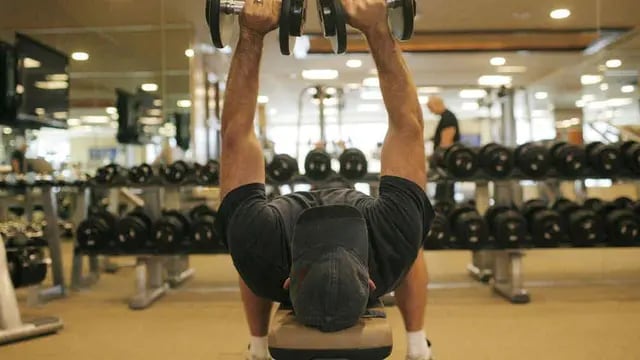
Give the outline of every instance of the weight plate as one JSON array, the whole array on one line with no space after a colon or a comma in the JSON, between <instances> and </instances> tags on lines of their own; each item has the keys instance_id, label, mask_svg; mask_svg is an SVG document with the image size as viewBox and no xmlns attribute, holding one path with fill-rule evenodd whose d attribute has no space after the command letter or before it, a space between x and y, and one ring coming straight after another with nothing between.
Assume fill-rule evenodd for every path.
<instances>
[{"instance_id":1,"label":"weight plate","mask_svg":"<svg viewBox=\"0 0 640 360\"><path fill-rule=\"evenodd\" d=\"M310 179L318 181L325 180L331 173L331 159L328 153L324 151L320 150L311 150L307 155L305 159L305 173Z\"/></svg>"},{"instance_id":2,"label":"weight plate","mask_svg":"<svg viewBox=\"0 0 640 360\"><path fill-rule=\"evenodd\" d=\"M467 178L473 175L477 169L477 162L475 153L470 149L459 144L456 144L446 150L444 161L447 171L451 173L453 176L461 178Z\"/></svg>"},{"instance_id":3,"label":"weight plate","mask_svg":"<svg viewBox=\"0 0 640 360\"><path fill-rule=\"evenodd\" d=\"M322 9L324 21L330 20L325 24L325 35L329 40L332 46L332 48L335 54L342 54L346 52L347 46L347 32L346 15L343 8L341 0L320 0L324 3Z\"/></svg>"},{"instance_id":4,"label":"weight plate","mask_svg":"<svg viewBox=\"0 0 640 360\"><path fill-rule=\"evenodd\" d=\"M638 238L639 230L639 226L633 213L629 210L615 210L606 215L606 229L609 243L618 246L628 246L633 245Z\"/></svg>"},{"instance_id":5,"label":"weight plate","mask_svg":"<svg viewBox=\"0 0 640 360\"><path fill-rule=\"evenodd\" d=\"M563 239L564 235L559 214L555 211L542 208L537 209L539 210L533 212L527 220L534 244L539 247L544 247L557 246Z\"/></svg>"},{"instance_id":6,"label":"weight plate","mask_svg":"<svg viewBox=\"0 0 640 360\"><path fill-rule=\"evenodd\" d=\"M632 207L634 201L627 197L618 197L613 202L616 208L620 209L624 209Z\"/></svg>"},{"instance_id":7,"label":"weight plate","mask_svg":"<svg viewBox=\"0 0 640 360\"><path fill-rule=\"evenodd\" d=\"M339 157L340 169L340 174L347 179L352 180L357 180L363 178L367 174L368 170L368 163L366 157L364 153L358 149L354 148L346 149Z\"/></svg>"},{"instance_id":8,"label":"weight plate","mask_svg":"<svg viewBox=\"0 0 640 360\"><path fill-rule=\"evenodd\" d=\"M295 37L299 37L303 35L304 27L306 20L306 12L307 0L291 0L291 5L289 13L290 17L289 24L290 22L289 31L289 35Z\"/></svg>"},{"instance_id":9,"label":"weight plate","mask_svg":"<svg viewBox=\"0 0 640 360\"><path fill-rule=\"evenodd\" d=\"M586 153L584 149L578 146L565 143L558 143L551 148L551 152L553 164L557 171L567 176L574 176L579 175L585 166L586 160Z\"/></svg>"},{"instance_id":10,"label":"weight plate","mask_svg":"<svg viewBox=\"0 0 640 360\"><path fill-rule=\"evenodd\" d=\"M415 0L402 0L392 2L388 10L388 18L389 26L395 38L402 41L408 40L412 37L414 30L414 23L416 11L416 5Z\"/></svg>"},{"instance_id":11,"label":"weight plate","mask_svg":"<svg viewBox=\"0 0 640 360\"><path fill-rule=\"evenodd\" d=\"M485 172L494 177L505 177L509 175L513 168L513 153L507 148L498 144L493 143L485 146L480 150L478 161Z\"/></svg>"},{"instance_id":12,"label":"weight plate","mask_svg":"<svg viewBox=\"0 0 640 360\"><path fill-rule=\"evenodd\" d=\"M544 176L548 171L550 166L550 162L548 150L541 146L533 144L525 144L517 148L516 153L516 163L519 169L526 175L536 178Z\"/></svg>"},{"instance_id":13,"label":"weight plate","mask_svg":"<svg viewBox=\"0 0 640 360\"><path fill-rule=\"evenodd\" d=\"M298 165L296 160L292 157L286 154L276 154L273 159L267 166L266 171L269 178L276 182L281 183L289 181L296 174L298 170Z\"/></svg>"},{"instance_id":14,"label":"weight plate","mask_svg":"<svg viewBox=\"0 0 640 360\"><path fill-rule=\"evenodd\" d=\"M287 56L291 54L291 51L295 43L295 37L290 36L291 28L293 26L292 11L292 1L296 0L282 0L280 16L279 23L279 35L280 49L282 54Z\"/></svg>"},{"instance_id":15,"label":"weight plate","mask_svg":"<svg viewBox=\"0 0 640 360\"><path fill-rule=\"evenodd\" d=\"M621 165L620 153L615 147L597 142L596 143L592 143L587 146L587 152L589 163L594 170L600 174L608 176L617 174L619 172Z\"/></svg>"},{"instance_id":16,"label":"weight plate","mask_svg":"<svg viewBox=\"0 0 640 360\"><path fill-rule=\"evenodd\" d=\"M638 174L640 173L640 143L638 143L633 141L629 141L622 144L620 148L626 166L635 173Z\"/></svg>"},{"instance_id":17,"label":"weight plate","mask_svg":"<svg viewBox=\"0 0 640 360\"><path fill-rule=\"evenodd\" d=\"M335 36L336 32L335 14L333 13L329 4L331 0L317 0L317 7L320 21L323 32L323 37L328 37Z\"/></svg>"},{"instance_id":18,"label":"weight plate","mask_svg":"<svg viewBox=\"0 0 640 360\"><path fill-rule=\"evenodd\" d=\"M450 235L449 229L448 220L446 216L442 214L436 214L432 223L429 231L425 239L423 247L428 250L435 250L444 248L446 243L449 243Z\"/></svg>"},{"instance_id":19,"label":"weight plate","mask_svg":"<svg viewBox=\"0 0 640 360\"><path fill-rule=\"evenodd\" d=\"M230 43L234 30L237 25L237 15L231 14L227 14L221 11L221 0L208 0L206 7L208 11L208 20L212 41L215 47L221 49Z\"/></svg>"}]
</instances>

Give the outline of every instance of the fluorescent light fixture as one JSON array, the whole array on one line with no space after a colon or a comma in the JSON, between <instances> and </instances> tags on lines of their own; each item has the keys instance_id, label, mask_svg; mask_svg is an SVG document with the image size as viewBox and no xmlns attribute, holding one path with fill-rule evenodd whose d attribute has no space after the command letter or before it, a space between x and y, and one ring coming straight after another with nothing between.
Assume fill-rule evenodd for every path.
<instances>
[{"instance_id":1,"label":"fluorescent light fixture","mask_svg":"<svg viewBox=\"0 0 640 360\"><path fill-rule=\"evenodd\" d=\"M45 115L46 112L44 108L42 108L38 107L40 108L35 108L34 111L36 115L41 116Z\"/></svg>"},{"instance_id":2,"label":"fluorescent light fixture","mask_svg":"<svg viewBox=\"0 0 640 360\"><path fill-rule=\"evenodd\" d=\"M485 97L487 94L486 90L482 89L464 89L459 92L459 97L463 99L479 99Z\"/></svg>"},{"instance_id":3,"label":"fluorescent light fixture","mask_svg":"<svg viewBox=\"0 0 640 360\"><path fill-rule=\"evenodd\" d=\"M631 85L626 85L621 87L621 92L624 93L631 93L635 91L635 86Z\"/></svg>"},{"instance_id":4,"label":"fluorescent light fixture","mask_svg":"<svg viewBox=\"0 0 640 360\"><path fill-rule=\"evenodd\" d=\"M53 114L53 118L56 119L60 120L64 120L68 117L68 113L64 111L60 112L54 112Z\"/></svg>"},{"instance_id":5,"label":"fluorescent light fixture","mask_svg":"<svg viewBox=\"0 0 640 360\"><path fill-rule=\"evenodd\" d=\"M361 88L361 84L359 83L350 83L346 85L347 89L352 90L356 90Z\"/></svg>"},{"instance_id":6,"label":"fluorescent light fixture","mask_svg":"<svg viewBox=\"0 0 640 360\"><path fill-rule=\"evenodd\" d=\"M71 56L73 60L78 61L85 61L89 60L90 57L88 53L84 52L73 52Z\"/></svg>"},{"instance_id":7,"label":"fluorescent light fixture","mask_svg":"<svg viewBox=\"0 0 640 360\"><path fill-rule=\"evenodd\" d=\"M78 126L82 124L81 120L76 118L71 118L67 120L67 124L72 127L74 126Z\"/></svg>"},{"instance_id":8,"label":"fluorescent light fixture","mask_svg":"<svg viewBox=\"0 0 640 360\"><path fill-rule=\"evenodd\" d=\"M497 68L497 72L500 73L524 73L528 70L526 66L501 66Z\"/></svg>"},{"instance_id":9,"label":"fluorescent light fixture","mask_svg":"<svg viewBox=\"0 0 640 360\"><path fill-rule=\"evenodd\" d=\"M277 114L278 112L279 111L275 108L271 108L269 111L269 114L273 116Z\"/></svg>"},{"instance_id":10,"label":"fluorescent light fixture","mask_svg":"<svg viewBox=\"0 0 640 360\"><path fill-rule=\"evenodd\" d=\"M141 89L146 92L156 92L158 89L158 85L154 83L145 83L141 85Z\"/></svg>"},{"instance_id":11,"label":"fluorescent light fixture","mask_svg":"<svg viewBox=\"0 0 640 360\"><path fill-rule=\"evenodd\" d=\"M194 57L195 53L194 49L193 49L190 48L185 50L185 56L189 58L190 58Z\"/></svg>"},{"instance_id":12,"label":"fluorescent light fixture","mask_svg":"<svg viewBox=\"0 0 640 360\"><path fill-rule=\"evenodd\" d=\"M501 66L506 64L506 59L503 57L494 57L490 59L490 64L494 66Z\"/></svg>"},{"instance_id":13,"label":"fluorescent light fixture","mask_svg":"<svg viewBox=\"0 0 640 360\"><path fill-rule=\"evenodd\" d=\"M360 98L363 100L381 100L383 99L381 91L379 89L377 90L371 90L361 91Z\"/></svg>"},{"instance_id":14,"label":"fluorescent light fixture","mask_svg":"<svg viewBox=\"0 0 640 360\"><path fill-rule=\"evenodd\" d=\"M153 105L156 107L158 107L162 106L162 100L158 99L157 99L153 101Z\"/></svg>"},{"instance_id":15,"label":"fluorescent light fixture","mask_svg":"<svg viewBox=\"0 0 640 360\"><path fill-rule=\"evenodd\" d=\"M594 85L599 83L602 82L603 78L601 75L594 75L586 74L581 76L581 84L584 85Z\"/></svg>"},{"instance_id":16,"label":"fluorescent light fixture","mask_svg":"<svg viewBox=\"0 0 640 360\"><path fill-rule=\"evenodd\" d=\"M557 20L560 19L565 19L571 16L571 11L568 9L560 8L562 9L554 9L554 10L550 12L550 17Z\"/></svg>"},{"instance_id":17,"label":"fluorescent light fixture","mask_svg":"<svg viewBox=\"0 0 640 360\"><path fill-rule=\"evenodd\" d=\"M308 70L303 70L302 75L303 79L310 80L334 80L338 78L339 74L338 70L330 69L312 69Z\"/></svg>"},{"instance_id":18,"label":"fluorescent light fixture","mask_svg":"<svg viewBox=\"0 0 640 360\"><path fill-rule=\"evenodd\" d=\"M117 108L115 107L107 107L105 110L106 113L112 115L112 114L116 114L117 112Z\"/></svg>"},{"instance_id":19,"label":"fluorescent light fixture","mask_svg":"<svg viewBox=\"0 0 640 360\"><path fill-rule=\"evenodd\" d=\"M267 104L269 101L269 97L264 95L259 95L257 99L257 102L260 104Z\"/></svg>"},{"instance_id":20,"label":"fluorescent light fixture","mask_svg":"<svg viewBox=\"0 0 640 360\"><path fill-rule=\"evenodd\" d=\"M47 75L46 78L47 81L65 81L65 82L69 80L69 75L65 74L50 74L52 75Z\"/></svg>"},{"instance_id":21,"label":"fluorescent light fixture","mask_svg":"<svg viewBox=\"0 0 640 360\"><path fill-rule=\"evenodd\" d=\"M507 85L511 84L512 80L512 76L496 75L483 75L485 76L481 76L478 80L478 84L482 86L500 86Z\"/></svg>"},{"instance_id":22,"label":"fluorescent light fixture","mask_svg":"<svg viewBox=\"0 0 640 360\"><path fill-rule=\"evenodd\" d=\"M382 110L380 104L359 104L357 107L357 112L378 112Z\"/></svg>"},{"instance_id":23,"label":"fluorescent light fixture","mask_svg":"<svg viewBox=\"0 0 640 360\"><path fill-rule=\"evenodd\" d=\"M621 65L622 67L622 61L619 59L609 59L611 60L607 60L605 64L607 68L619 68Z\"/></svg>"},{"instance_id":24,"label":"fluorescent light fixture","mask_svg":"<svg viewBox=\"0 0 640 360\"><path fill-rule=\"evenodd\" d=\"M578 100L575 102L575 106L579 108L583 108L585 106L585 102L582 100Z\"/></svg>"},{"instance_id":25,"label":"fluorescent light fixture","mask_svg":"<svg viewBox=\"0 0 640 360\"><path fill-rule=\"evenodd\" d=\"M595 101L596 98L595 95L591 94L586 94L582 96L582 100L585 102L590 102Z\"/></svg>"},{"instance_id":26,"label":"fluorescent light fixture","mask_svg":"<svg viewBox=\"0 0 640 360\"><path fill-rule=\"evenodd\" d=\"M177 102L177 106L181 108L190 108L191 106L191 102L192 101L184 99L186 100L178 100Z\"/></svg>"},{"instance_id":27,"label":"fluorescent light fixture","mask_svg":"<svg viewBox=\"0 0 640 360\"><path fill-rule=\"evenodd\" d=\"M83 116L82 118L82 122L86 124L91 124L93 125L104 124L108 123L112 120L107 116Z\"/></svg>"},{"instance_id":28,"label":"fluorescent light fixture","mask_svg":"<svg viewBox=\"0 0 640 360\"><path fill-rule=\"evenodd\" d=\"M47 90L63 90L69 88L69 83L66 81L36 81L35 83L35 87L40 89Z\"/></svg>"},{"instance_id":29,"label":"fluorescent light fixture","mask_svg":"<svg viewBox=\"0 0 640 360\"><path fill-rule=\"evenodd\" d=\"M329 95L333 95L337 94L337 89L333 87L328 87L327 89L326 87L325 93Z\"/></svg>"},{"instance_id":30,"label":"fluorescent light fixture","mask_svg":"<svg viewBox=\"0 0 640 360\"><path fill-rule=\"evenodd\" d=\"M476 102L464 102L462 105L462 110L465 111L475 111L479 109L479 104Z\"/></svg>"},{"instance_id":31,"label":"fluorescent light fixture","mask_svg":"<svg viewBox=\"0 0 640 360\"><path fill-rule=\"evenodd\" d=\"M635 101L631 98L613 98L606 101L607 105L611 107L618 107L632 105Z\"/></svg>"},{"instance_id":32,"label":"fluorescent light fixture","mask_svg":"<svg viewBox=\"0 0 640 360\"><path fill-rule=\"evenodd\" d=\"M603 91L607 91L609 89L609 85L606 83L602 83L600 86L600 90Z\"/></svg>"},{"instance_id":33,"label":"fluorescent light fixture","mask_svg":"<svg viewBox=\"0 0 640 360\"><path fill-rule=\"evenodd\" d=\"M3 129L3 133L6 135L8 135L12 134L12 128L6 127Z\"/></svg>"},{"instance_id":34,"label":"fluorescent light fixture","mask_svg":"<svg viewBox=\"0 0 640 360\"><path fill-rule=\"evenodd\" d=\"M26 56L23 60L23 67L27 69L38 68L42 67L41 66L41 62L37 60L27 57Z\"/></svg>"},{"instance_id":35,"label":"fluorescent light fixture","mask_svg":"<svg viewBox=\"0 0 640 360\"><path fill-rule=\"evenodd\" d=\"M536 99L540 100L544 100L548 98L548 93L546 92L542 92L536 92L534 95Z\"/></svg>"},{"instance_id":36,"label":"fluorescent light fixture","mask_svg":"<svg viewBox=\"0 0 640 360\"><path fill-rule=\"evenodd\" d=\"M350 68L360 68L362 65L362 60L356 59L351 59L346 62L346 66Z\"/></svg>"},{"instance_id":37,"label":"fluorescent light fixture","mask_svg":"<svg viewBox=\"0 0 640 360\"><path fill-rule=\"evenodd\" d=\"M150 109L147 111L147 115L154 117L158 117L162 116L162 110L160 109Z\"/></svg>"},{"instance_id":38,"label":"fluorescent light fixture","mask_svg":"<svg viewBox=\"0 0 640 360\"><path fill-rule=\"evenodd\" d=\"M370 78L365 78L362 83L363 86L366 87L378 87L380 86L378 77L368 77Z\"/></svg>"},{"instance_id":39,"label":"fluorescent light fixture","mask_svg":"<svg viewBox=\"0 0 640 360\"><path fill-rule=\"evenodd\" d=\"M418 90L418 94L425 94L427 95L432 94L436 94L441 92L443 90L439 87L434 87L427 86L423 87L419 87Z\"/></svg>"},{"instance_id":40,"label":"fluorescent light fixture","mask_svg":"<svg viewBox=\"0 0 640 360\"><path fill-rule=\"evenodd\" d=\"M163 119L160 117L146 116L148 117L141 117L139 118L139 122L144 125L159 125L163 123Z\"/></svg>"}]
</instances>

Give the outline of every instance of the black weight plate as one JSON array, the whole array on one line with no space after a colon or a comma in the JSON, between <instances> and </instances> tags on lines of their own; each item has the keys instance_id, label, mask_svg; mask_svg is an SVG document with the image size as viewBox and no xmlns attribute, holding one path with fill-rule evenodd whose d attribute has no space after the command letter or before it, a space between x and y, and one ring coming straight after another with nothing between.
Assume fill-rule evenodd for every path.
<instances>
[{"instance_id":1,"label":"black weight plate","mask_svg":"<svg viewBox=\"0 0 640 360\"><path fill-rule=\"evenodd\" d=\"M215 217L217 214L217 212L206 205L202 204L191 209L189 213L189 218L193 221L202 216L211 216Z\"/></svg>"},{"instance_id":2,"label":"black weight plate","mask_svg":"<svg viewBox=\"0 0 640 360\"><path fill-rule=\"evenodd\" d=\"M298 171L298 165L296 160L292 157L286 154L278 154L273 157L271 162L267 166L266 171L269 178L276 182L281 183L289 181Z\"/></svg>"},{"instance_id":3,"label":"black weight plate","mask_svg":"<svg viewBox=\"0 0 640 360\"><path fill-rule=\"evenodd\" d=\"M619 150L612 146L597 142L587 145L587 156L589 163L594 170L600 174L608 176L617 174L622 166Z\"/></svg>"},{"instance_id":4,"label":"black weight plate","mask_svg":"<svg viewBox=\"0 0 640 360\"><path fill-rule=\"evenodd\" d=\"M583 209L569 210L572 207L568 206L563 216L567 216L565 229L567 229L571 240L574 246L592 246L601 240L603 231L602 224L598 219L596 213L590 210Z\"/></svg>"},{"instance_id":5,"label":"black weight plate","mask_svg":"<svg viewBox=\"0 0 640 360\"><path fill-rule=\"evenodd\" d=\"M630 170L636 174L640 174L640 143L632 141L628 141L623 143L620 148L623 158L625 164Z\"/></svg>"},{"instance_id":6,"label":"black weight plate","mask_svg":"<svg viewBox=\"0 0 640 360\"><path fill-rule=\"evenodd\" d=\"M434 218L429 231L425 239L423 247L428 250L435 250L444 248L445 244L449 242L450 234L448 222L447 217L442 214L437 213Z\"/></svg>"},{"instance_id":7,"label":"black weight plate","mask_svg":"<svg viewBox=\"0 0 640 360\"><path fill-rule=\"evenodd\" d=\"M368 170L368 163L366 157L364 153L358 149L354 148L346 149L339 157L340 169L340 174L347 179L352 180L357 180L363 178L367 174Z\"/></svg>"},{"instance_id":8,"label":"black weight plate","mask_svg":"<svg viewBox=\"0 0 640 360\"><path fill-rule=\"evenodd\" d=\"M606 230L609 244L610 243L617 246L632 246L638 239L640 230L639 225L633 213L629 210L615 210L606 215Z\"/></svg>"},{"instance_id":9,"label":"black weight plate","mask_svg":"<svg viewBox=\"0 0 640 360\"><path fill-rule=\"evenodd\" d=\"M496 242L500 247L507 248L511 248L516 247L523 243L526 238L527 232L527 226L526 221L521 214L513 210L510 209L503 211L496 214L493 221L493 234L495 237Z\"/></svg>"},{"instance_id":10,"label":"black weight plate","mask_svg":"<svg viewBox=\"0 0 640 360\"><path fill-rule=\"evenodd\" d=\"M230 14L226 14L221 11L221 0L210 0L207 4L210 33L214 46L221 49L225 47L230 41L232 34L232 29L236 24L237 15Z\"/></svg>"},{"instance_id":11,"label":"black weight plate","mask_svg":"<svg viewBox=\"0 0 640 360\"><path fill-rule=\"evenodd\" d=\"M305 159L305 172L306 176L313 180L319 181L324 180L331 174L331 159L328 153L324 151L320 150L311 150L307 155Z\"/></svg>"},{"instance_id":12,"label":"black weight plate","mask_svg":"<svg viewBox=\"0 0 640 360\"><path fill-rule=\"evenodd\" d=\"M292 1L296 0L282 0L281 6L281 10L279 22L279 38L280 48L281 54L286 55L290 55L295 42L295 38L290 35L291 28L293 25L292 21L294 21L292 18Z\"/></svg>"},{"instance_id":13,"label":"black weight plate","mask_svg":"<svg viewBox=\"0 0 640 360\"><path fill-rule=\"evenodd\" d=\"M551 148L552 160L554 166L559 173L569 176L575 176L581 173L585 167L586 161L586 153L584 149L578 146L564 143L558 143Z\"/></svg>"},{"instance_id":14,"label":"black weight plate","mask_svg":"<svg viewBox=\"0 0 640 360\"><path fill-rule=\"evenodd\" d=\"M440 201L434 204L434 211L441 214L446 215L448 216L454 208L455 204L445 201Z\"/></svg>"},{"instance_id":15,"label":"black weight plate","mask_svg":"<svg viewBox=\"0 0 640 360\"><path fill-rule=\"evenodd\" d=\"M181 248L181 244L188 242L189 229L187 220L182 215L176 211L166 211L163 215L154 225L153 233L159 249L164 252L172 252Z\"/></svg>"},{"instance_id":16,"label":"black weight plate","mask_svg":"<svg viewBox=\"0 0 640 360\"><path fill-rule=\"evenodd\" d=\"M539 247L544 247L557 246L564 238L564 233L562 227L562 222L560 216L556 211L545 209L538 209L527 219L529 230L532 236L533 243Z\"/></svg>"},{"instance_id":17,"label":"black weight plate","mask_svg":"<svg viewBox=\"0 0 640 360\"><path fill-rule=\"evenodd\" d=\"M595 198L589 198L584 201L583 206L584 208L592 210L596 212L600 211L600 210L604 205L603 201L601 199Z\"/></svg>"},{"instance_id":18,"label":"black weight plate","mask_svg":"<svg viewBox=\"0 0 640 360\"><path fill-rule=\"evenodd\" d=\"M332 48L335 54L342 54L346 52L347 48L347 16L343 8L342 0L328 0L329 6L334 17L335 28L334 29L335 35L327 37L332 45Z\"/></svg>"},{"instance_id":19,"label":"black weight plate","mask_svg":"<svg viewBox=\"0 0 640 360\"><path fill-rule=\"evenodd\" d=\"M528 222L536 212L547 209L547 204L544 200L538 199L533 199L524 203L520 211Z\"/></svg>"},{"instance_id":20,"label":"black weight plate","mask_svg":"<svg viewBox=\"0 0 640 360\"><path fill-rule=\"evenodd\" d=\"M295 37L299 37L303 35L304 27L306 20L306 12L307 0L291 0L290 14L290 18L289 35Z\"/></svg>"},{"instance_id":21,"label":"black weight plate","mask_svg":"<svg viewBox=\"0 0 640 360\"><path fill-rule=\"evenodd\" d=\"M124 250L133 252L145 250L151 241L152 222L149 217L140 210L134 210L118 222L117 229L117 235L119 242L119 246Z\"/></svg>"},{"instance_id":22,"label":"black weight plate","mask_svg":"<svg viewBox=\"0 0 640 360\"><path fill-rule=\"evenodd\" d=\"M615 207L619 209L623 209L630 208L633 204L633 200L627 197L617 197L613 202Z\"/></svg>"},{"instance_id":23,"label":"black weight plate","mask_svg":"<svg viewBox=\"0 0 640 360\"><path fill-rule=\"evenodd\" d=\"M336 29L335 14L333 13L329 4L331 0L317 0L317 7L320 21L323 32L324 37L330 37L336 35Z\"/></svg>"},{"instance_id":24,"label":"black weight plate","mask_svg":"<svg viewBox=\"0 0 640 360\"><path fill-rule=\"evenodd\" d=\"M167 167L166 166L164 174L166 180L172 183L179 183L183 181L188 175L190 171L190 167L186 162L179 160Z\"/></svg>"},{"instance_id":25,"label":"black weight plate","mask_svg":"<svg viewBox=\"0 0 640 360\"><path fill-rule=\"evenodd\" d=\"M393 3L388 10L388 18L389 26L395 38L402 41L408 40L412 37L414 30L414 23L416 11L416 5L415 0L401 0Z\"/></svg>"},{"instance_id":26,"label":"black weight plate","mask_svg":"<svg viewBox=\"0 0 640 360\"><path fill-rule=\"evenodd\" d=\"M477 161L475 153L470 149L459 144L455 144L446 150L444 162L445 162L447 171L456 177L463 178L467 178L473 175L477 170Z\"/></svg>"},{"instance_id":27,"label":"black weight plate","mask_svg":"<svg viewBox=\"0 0 640 360\"><path fill-rule=\"evenodd\" d=\"M507 148L499 144L491 143L481 148L478 158L478 162L484 171L494 177L505 177L509 175L513 168L513 153Z\"/></svg>"},{"instance_id":28,"label":"black weight plate","mask_svg":"<svg viewBox=\"0 0 640 360\"><path fill-rule=\"evenodd\" d=\"M548 172L550 165L550 160L548 150L544 147L534 144L525 144L517 148L516 153L516 163L519 169L526 175L536 178L543 176Z\"/></svg>"}]
</instances>

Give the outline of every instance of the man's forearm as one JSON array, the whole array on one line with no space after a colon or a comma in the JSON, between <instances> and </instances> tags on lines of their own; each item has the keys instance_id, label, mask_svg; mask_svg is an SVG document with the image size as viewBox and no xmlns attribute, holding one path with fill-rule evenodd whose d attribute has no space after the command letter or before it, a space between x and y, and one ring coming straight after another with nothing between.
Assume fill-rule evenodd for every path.
<instances>
[{"instance_id":1,"label":"man's forearm","mask_svg":"<svg viewBox=\"0 0 640 360\"><path fill-rule=\"evenodd\" d=\"M403 57L402 52L397 42L393 38L387 28L373 31L366 36L375 62L377 67L381 90L390 119L390 126L394 126L401 127L408 124L413 120L422 127L422 111L418 100L416 88Z\"/></svg>"},{"instance_id":2,"label":"man's forearm","mask_svg":"<svg viewBox=\"0 0 640 360\"><path fill-rule=\"evenodd\" d=\"M259 88L259 75L263 44L263 37L256 34L246 32L241 34L237 47L231 63L226 89L221 128L223 136L230 127L235 129L252 131Z\"/></svg>"}]
</instances>

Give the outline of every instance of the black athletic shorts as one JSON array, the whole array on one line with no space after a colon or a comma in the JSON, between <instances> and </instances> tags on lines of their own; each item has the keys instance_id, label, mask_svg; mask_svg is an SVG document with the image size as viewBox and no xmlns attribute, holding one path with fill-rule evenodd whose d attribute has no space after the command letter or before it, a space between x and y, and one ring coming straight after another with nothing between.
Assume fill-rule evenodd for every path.
<instances>
[{"instance_id":1,"label":"black athletic shorts","mask_svg":"<svg viewBox=\"0 0 640 360\"><path fill-rule=\"evenodd\" d=\"M216 221L217 232L227 244L236 268L248 287L258 296L281 302L289 302L288 292L281 287L289 275L291 264L291 244L294 227L300 214L306 209L317 206L330 205L351 205L358 209L366 219L370 244L369 259L370 275L377 288L373 296L379 297L395 289L413 264L428 232L434 215L432 207L424 191L414 182L399 177L385 176L380 180L379 197L375 198L351 189L334 189L292 193L267 201L264 184L251 184L242 186L229 192L223 200Z\"/></svg>"}]
</instances>

